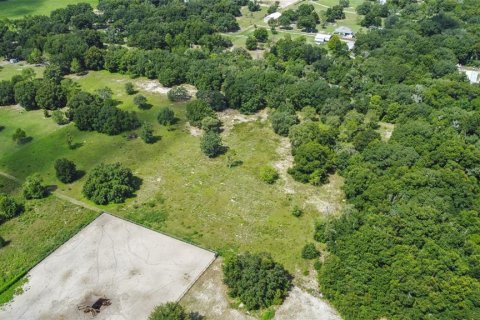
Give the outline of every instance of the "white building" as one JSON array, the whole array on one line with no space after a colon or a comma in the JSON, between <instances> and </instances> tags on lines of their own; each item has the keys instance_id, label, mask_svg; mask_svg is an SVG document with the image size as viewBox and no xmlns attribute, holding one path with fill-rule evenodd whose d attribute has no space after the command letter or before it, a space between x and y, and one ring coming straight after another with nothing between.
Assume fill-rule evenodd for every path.
<instances>
[{"instance_id":1,"label":"white building","mask_svg":"<svg viewBox=\"0 0 480 320\"><path fill-rule=\"evenodd\" d=\"M315 42L318 44L327 42L331 39L332 35L328 34L321 33L317 33L315 37Z\"/></svg>"},{"instance_id":2,"label":"white building","mask_svg":"<svg viewBox=\"0 0 480 320\"><path fill-rule=\"evenodd\" d=\"M335 29L334 34L336 34L340 36L341 38L345 38L350 39L354 38L354 34L352 30L350 28L343 26L342 26Z\"/></svg>"},{"instance_id":3,"label":"white building","mask_svg":"<svg viewBox=\"0 0 480 320\"><path fill-rule=\"evenodd\" d=\"M263 23L269 23L267 22L273 19L275 19L275 20L279 18L282 14L279 12L275 12L271 14L264 17L263 21L265 22Z\"/></svg>"}]
</instances>

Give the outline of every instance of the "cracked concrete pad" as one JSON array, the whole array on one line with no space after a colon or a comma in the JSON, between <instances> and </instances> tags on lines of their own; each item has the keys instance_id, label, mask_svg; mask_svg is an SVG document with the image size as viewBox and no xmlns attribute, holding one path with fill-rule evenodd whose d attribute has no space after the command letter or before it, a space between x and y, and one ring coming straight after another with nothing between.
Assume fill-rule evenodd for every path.
<instances>
[{"instance_id":1,"label":"cracked concrete pad","mask_svg":"<svg viewBox=\"0 0 480 320\"><path fill-rule=\"evenodd\" d=\"M155 306L166 302L179 300L215 259L214 253L172 238L107 214L103 214L40 263L28 273L28 281L23 288L24 292L16 297L0 311L0 319L34 319L43 320L72 319L91 319L92 315L77 309L82 305L92 305L97 299L105 297L111 300L111 305L102 308L100 313L94 318L99 320L106 319L146 319Z\"/></svg>"}]
</instances>

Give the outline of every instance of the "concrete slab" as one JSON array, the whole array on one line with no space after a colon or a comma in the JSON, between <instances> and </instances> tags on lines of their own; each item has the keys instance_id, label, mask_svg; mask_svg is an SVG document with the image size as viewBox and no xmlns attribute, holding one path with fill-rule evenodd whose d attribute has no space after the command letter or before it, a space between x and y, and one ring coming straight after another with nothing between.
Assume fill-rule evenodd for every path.
<instances>
[{"instance_id":1,"label":"concrete slab","mask_svg":"<svg viewBox=\"0 0 480 320\"><path fill-rule=\"evenodd\" d=\"M24 293L15 297L13 301L0 310L0 319L51 320L63 319L74 320L92 319L91 315L77 309L81 305L92 305L98 298L105 297L111 300L111 305L102 308L100 313L94 318L100 320L146 319L155 306L166 302L179 300L215 259L214 253L172 238L107 214L103 214L40 263L28 273L29 281L24 286Z\"/></svg>"}]
</instances>

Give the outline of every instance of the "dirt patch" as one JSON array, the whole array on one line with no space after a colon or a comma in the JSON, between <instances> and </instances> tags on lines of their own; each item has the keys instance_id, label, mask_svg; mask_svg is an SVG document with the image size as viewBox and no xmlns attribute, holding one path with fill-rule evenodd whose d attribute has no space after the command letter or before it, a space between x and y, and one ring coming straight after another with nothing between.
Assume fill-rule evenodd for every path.
<instances>
[{"instance_id":1,"label":"dirt patch","mask_svg":"<svg viewBox=\"0 0 480 320\"><path fill-rule=\"evenodd\" d=\"M253 320L255 318L238 310L231 308L228 299L226 286L223 283L221 265L223 260L219 258L211 265L209 269L205 272L180 301L189 311L196 312L208 319L215 320L221 320L225 319L234 320Z\"/></svg>"},{"instance_id":2,"label":"dirt patch","mask_svg":"<svg viewBox=\"0 0 480 320\"><path fill-rule=\"evenodd\" d=\"M340 212L344 201L344 195L342 190L343 182L343 178L337 174L329 176L329 182L326 184L319 187L317 193L312 194L307 198L306 203L314 206L317 211L323 214L328 214L326 215L334 214Z\"/></svg>"},{"instance_id":3,"label":"dirt patch","mask_svg":"<svg viewBox=\"0 0 480 320\"><path fill-rule=\"evenodd\" d=\"M195 137L198 137L202 135L203 134L203 130L202 129L189 125L191 124L187 122L185 125L185 128L189 134Z\"/></svg>"},{"instance_id":4,"label":"dirt patch","mask_svg":"<svg viewBox=\"0 0 480 320\"><path fill-rule=\"evenodd\" d=\"M155 80L138 80L133 83L140 89L151 93L166 94L172 89L170 88L165 87Z\"/></svg>"},{"instance_id":5,"label":"dirt patch","mask_svg":"<svg viewBox=\"0 0 480 320\"><path fill-rule=\"evenodd\" d=\"M327 320L341 320L341 318L329 304L321 299L306 292L297 287L294 287L285 301L277 310L274 319L279 320L304 319Z\"/></svg>"},{"instance_id":6,"label":"dirt patch","mask_svg":"<svg viewBox=\"0 0 480 320\"><path fill-rule=\"evenodd\" d=\"M217 112L217 117L222 123L223 134L228 135L230 131L234 128L234 126L241 123L258 121L264 122L268 119L268 110L264 109L257 113L252 115L248 115L242 114L237 110L233 109L228 109L221 112Z\"/></svg>"},{"instance_id":7,"label":"dirt patch","mask_svg":"<svg viewBox=\"0 0 480 320\"><path fill-rule=\"evenodd\" d=\"M280 176L284 182L284 192L288 194L292 194L296 192L293 185L293 180L287 172L289 168L293 166L294 159L291 153L291 145L289 139L286 137L280 137L280 143L277 149L277 153L279 158L273 165L277 170Z\"/></svg>"},{"instance_id":8,"label":"dirt patch","mask_svg":"<svg viewBox=\"0 0 480 320\"><path fill-rule=\"evenodd\" d=\"M390 123L382 122L379 123L380 127L378 130L379 134L380 133L382 140L383 141L387 141L390 139L394 129L395 125Z\"/></svg>"}]
</instances>

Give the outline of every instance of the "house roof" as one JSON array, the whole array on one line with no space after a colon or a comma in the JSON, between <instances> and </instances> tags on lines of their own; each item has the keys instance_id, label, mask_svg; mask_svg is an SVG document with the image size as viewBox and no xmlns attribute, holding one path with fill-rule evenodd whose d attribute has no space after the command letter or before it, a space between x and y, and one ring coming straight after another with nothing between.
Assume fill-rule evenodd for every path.
<instances>
[{"instance_id":1,"label":"house roof","mask_svg":"<svg viewBox=\"0 0 480 320\"><path fill-rule=\"evenodd\" d=\"M353 34L353 31L349 28L344 26L340 26L342 27L339 27L335 29L335 33L343 33L348 34L346 33Z\"/></svg>"}]
</instances>

